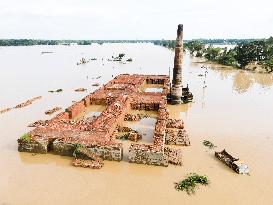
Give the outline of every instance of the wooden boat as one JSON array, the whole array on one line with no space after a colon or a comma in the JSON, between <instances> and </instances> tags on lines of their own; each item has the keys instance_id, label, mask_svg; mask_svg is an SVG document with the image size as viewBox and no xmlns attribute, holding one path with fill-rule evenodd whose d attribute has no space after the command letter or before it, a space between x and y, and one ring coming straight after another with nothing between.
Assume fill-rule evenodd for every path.
<instances>
[{"instance_id":1,"label":"wooden boat","mask_svg":"<svg viewBox=\"0 0 273 205\"><path fill-rule=\"evenodd\" d=\"M241 161L239 161L239 158L235 158L228 153L227 153L225 149L223 151L219 152L215 152L215 156L221 161L234 170L236 173L241 174L249 174L249 170L247 165Z\"/></svg>"}]
</instances>

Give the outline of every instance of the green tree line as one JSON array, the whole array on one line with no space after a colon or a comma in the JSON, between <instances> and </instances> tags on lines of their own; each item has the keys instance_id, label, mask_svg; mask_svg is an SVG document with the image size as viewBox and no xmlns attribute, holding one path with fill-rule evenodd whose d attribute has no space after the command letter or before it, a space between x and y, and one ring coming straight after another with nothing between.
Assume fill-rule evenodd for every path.
<instances>
[{"instance_id":1,"label":"green tree line","mask_svg":"<svg viewBox=\"0 0 273 205\"><path fill-rule=\"evenodd\" d=\"M234 39L229 40L200 40L184 41L184 50L188 50L191 55L198 57L202 57L210 61L213 61L223 65L231 66L244 69L249 63L254 62L268 69L267 72L273 72L273 36L268 39L256 40L248 39L244 39L238 40ZM175 49L175 41L163 40L154 42L156 45L160 45L171 49ZM236 43L236 45L233 49L214 47L213 44L216 43L222 44L224 42L230 42L227 44L231 44L231 42Z\"/></svg>"},{"instance_id":2,"label":"green tree line","mask_svg":"<svg viewBox=\"0 0 273 205\"><path fill-rule=\"evenodd\" d=\"M152 44L163 46L171 49L175 48L175 41L173 40L49 40L29 39L0 39L0 46L23 46L44 45L52 45L65 44L76 43L79 45L89 45L93 43L103 44L104 43L154 43ZM248 39L199 39L194 41L202 42L205 44L236 44L244 42L248 42L252 40ZM189 42L190 41L185 41L185 43Z\"/></svg>"}]
</instances>

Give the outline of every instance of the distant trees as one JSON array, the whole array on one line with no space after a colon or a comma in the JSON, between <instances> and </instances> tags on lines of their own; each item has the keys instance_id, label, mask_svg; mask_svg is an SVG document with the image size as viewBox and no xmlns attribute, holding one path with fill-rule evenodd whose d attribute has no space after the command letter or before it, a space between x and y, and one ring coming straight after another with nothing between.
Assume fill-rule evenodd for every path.
<instances>
[{"instance_id":1,"label":"distant trees","mask_svg":"<svg viewBox=\"0 0 273 205\"><path fill-rule=\"evenodd\" d=\"M221 48L209 46L209 47L205 49L204 57L208 60L213 61L217 61L219 57L221 52Z\"/></svg>"},{"instance_id":2,"label":"distant trees","mask_svg":"<svg viewBox=\"0 0 273 205\"><path fill-rule=\"evenodd\" d=\"M202 57L205 47L205 44L203 42L199 41L190 41L186 43L185 42L184 46L187 50L188 49L191 54L195 54L198 57Z\"/></svg>"},{"instance_id":3,"label":"distant trees","mask_svg":"<svg viewBox=\"0 0 273 205\"><path fill-rule=\"evenodd\" d=\"M207 60L217 62L223 65L234 66L234 67L245 68L248 64L252 62L256 62L257 64L265 66L268 72L273 72L273 37L268 38L270 39L265 40L245 41L236 45L234 49L221 48L210 45L206 47L204 42L198 41L191 41L184 44L186 49L189 50L190 54L199 57L203 57Z\"/></svg>"},{"instance_id":4,"label":"distant trees","mask_svg":"<svg viewBox=\"0 0 273 205\"><path fill-rule=\"evenodd\" d=\"M236 56L235 57L240 67L242 68L244 67L251 62L257 62L262 65L267 65L273 68L272 64L273 58L273 38L271 37L267 40L259 41L255 41L243 44L240 44L235 47Z\"/></svg>"},{"instance_id":5,"label":"distant trees","mask_svg":"<svg viewBox=\"0 0 273 205\"><path fill-rule=\"evenodd\" d=\"M159 45L170 49L174 49L176 44L175 41L176 40L156 40L152 42L155 44L153 45Z\"/></svg>"},{"instance_id":6,"label":"distant trees","mask_svg":"<svg viewBox=\"0 0 273 205\"><path fill-rule=\"evenodd\" d=\"M41 40L25 39L1 39L0 42L0 46L24 46L41 45L55 45L59 43L55 40Z\"/></svg>"},{"instance_id":7,"label":"distant trees","mask_svg":"<svg viewBox=\"0 0 273 205\"><path fill-rule=\"evenodd\" d=\"M227 48L224 48L224 50L220 55L217 60L217 62L223 65L231 66L236 67L238 66L237 62L235 58L236 56L236 52L232 49L228 50Z\"/></svg>"}]
</instances>

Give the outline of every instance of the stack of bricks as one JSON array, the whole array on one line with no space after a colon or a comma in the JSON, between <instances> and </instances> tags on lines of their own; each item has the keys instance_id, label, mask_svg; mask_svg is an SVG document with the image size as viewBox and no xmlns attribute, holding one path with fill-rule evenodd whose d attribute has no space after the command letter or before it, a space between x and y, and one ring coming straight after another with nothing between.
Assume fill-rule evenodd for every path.
<instances>
[{"instance_id":1,"label":"stack of bricks","mask_svg":"<svg viewBox=\"0 0 273 205\"><path fill-rule=\"evenodd\" d=\"M183 121L179 119L180 120L172 119L168 119L166 131L166 144L170 144L179 145L189 146L190 144L190 142L187 131L184 129L184 125Z\"/></svg>"}]
</instances>

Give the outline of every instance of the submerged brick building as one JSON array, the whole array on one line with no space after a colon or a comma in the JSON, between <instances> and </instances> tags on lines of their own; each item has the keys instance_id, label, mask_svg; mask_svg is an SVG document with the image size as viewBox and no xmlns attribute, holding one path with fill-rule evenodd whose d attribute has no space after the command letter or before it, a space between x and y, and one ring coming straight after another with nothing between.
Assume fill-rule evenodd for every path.
<instances>
[{"instance_id":1,"label":"submerged brick building","mask_svg":"<svg viewBox=\"0 0 273 205\"><path fill-rule=\"evenodd\" d=\"M73 156L75 149L79 146L85 147L96 154L103 159L110 160L121 161L123 157L123 152L122 143L116 142L115 135L118 131L118 127L121 126L125 116L132 110L141 110L154 111L157 113L156 122L153 139L153 144L141 144L133 143L129 150L129 158L130 162L158 165L167 166L169 161L181 165L180 150L169 149L165 149L165 144L190 145L189 140L182 121L170 119L168 114L166 96L169 91L169 80L168 76L160 75L133 75L123 74L116 77L101 88L75 103L64 111L28 133L29 139L18 139L18 150L27 152L44 153L51 151L56 154L68 156ZM76 118L92 105L106 105L105 109L97 118ZM140 89L142 85L156 84L162 87L163 92L146 92Z\"/></svg>"}]
</instances>

